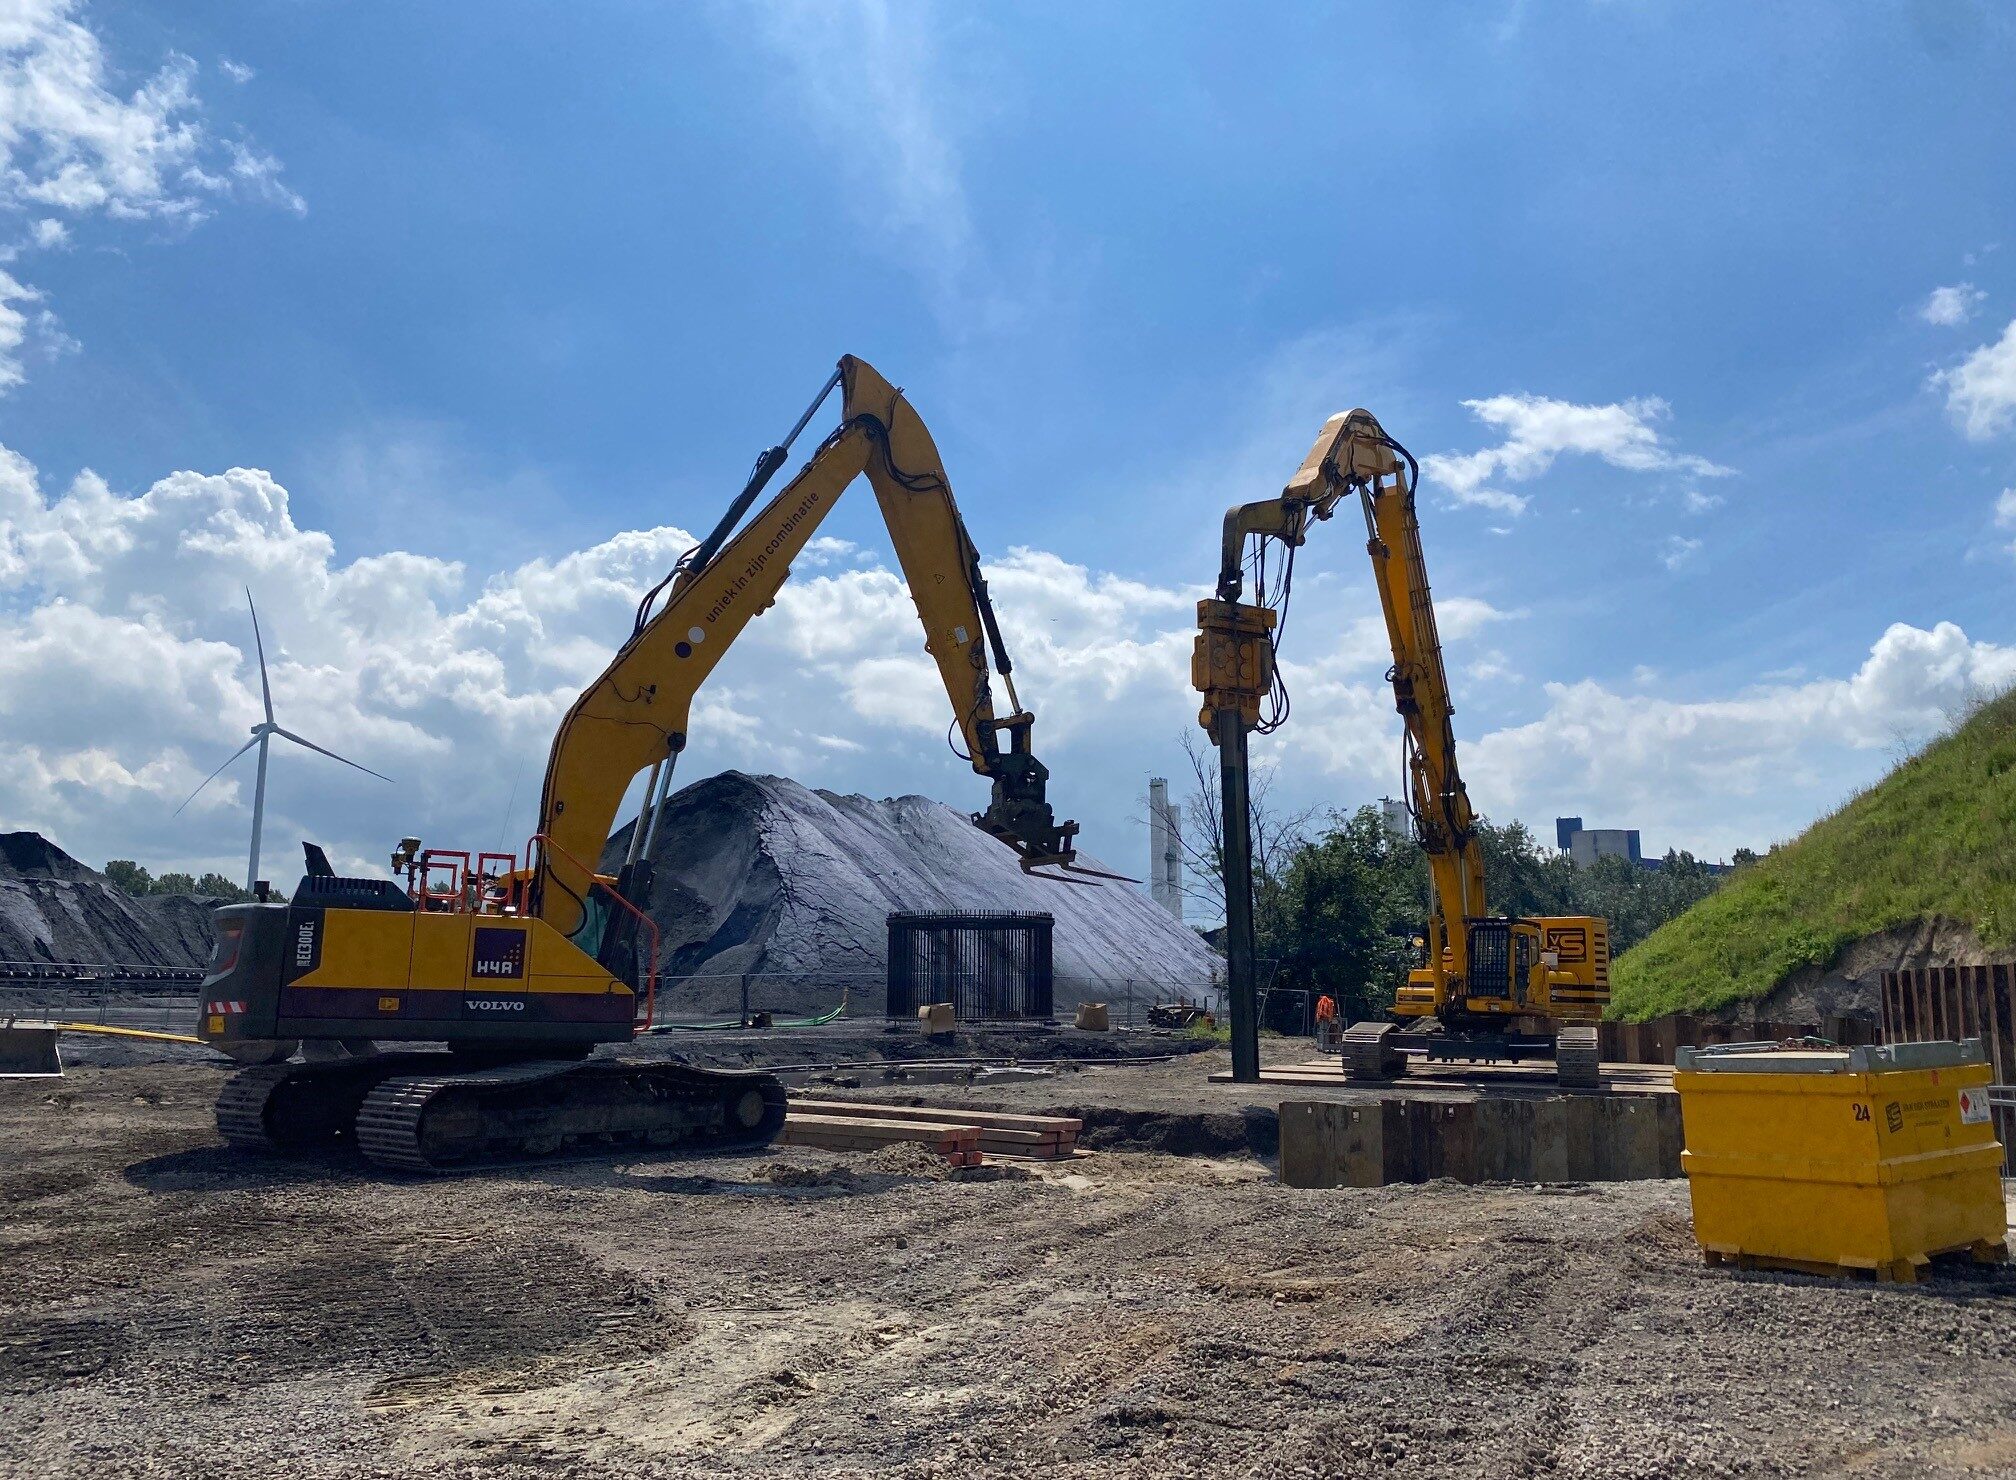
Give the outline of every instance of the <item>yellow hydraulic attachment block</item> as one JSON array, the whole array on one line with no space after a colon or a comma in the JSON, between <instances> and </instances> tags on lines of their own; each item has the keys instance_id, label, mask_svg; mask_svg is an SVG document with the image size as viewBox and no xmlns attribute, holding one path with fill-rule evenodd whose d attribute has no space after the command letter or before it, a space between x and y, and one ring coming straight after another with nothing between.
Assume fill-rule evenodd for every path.
<instances>
[{"instance_id":1,"label":"yellow hydraulic attachment block","mask_svg":"<svg viewBox=\"0 0 2016 1480\"><path fill-rule=\"evenodd\" d=\"M1881 1279L1910 1281L1933 1254L1966 1253L1983 1264L2007 1259L2006 1220L1999 1173L2002 1158L1984 1092L1992 1076L1979 1040L1834 1049L1743 1045L1678 1050L1675 1079L1684 1120L1683 1168L1689 1180L1696 1238L1708 1260L1821 1272L1870 1271Z\"/></svg>"},{"instance_id":2,"label":"yellow hydraulic attachment block","mask_svg":"<svg viewBox=\"0 0 2016 1480\"><path fill-rule=\"evenodd\" d=\"M1237 711L1244 731L1259 725L1260 706L1274 682L1273 654L1269 636L1277 621L1277 613L1271 609L1232 601L1208 599L1198 602L1199 631L1193 648L1192 683L1204 696L1199 723L1217 739L1216 715L1223 710Z\"/></svg>"}]
</instances>

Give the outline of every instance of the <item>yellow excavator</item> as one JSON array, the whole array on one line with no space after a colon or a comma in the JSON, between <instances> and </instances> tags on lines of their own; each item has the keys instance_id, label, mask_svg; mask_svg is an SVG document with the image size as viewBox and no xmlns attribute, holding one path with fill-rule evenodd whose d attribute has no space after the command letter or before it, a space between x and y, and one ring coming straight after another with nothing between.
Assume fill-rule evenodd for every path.
<instances>
[{"instance_id":1,"label":"yellow excavator","mask_svg":"<svg viewBox=\"0 0 2016 1480\"><path fill-rule=\"evenodd\" d=\"M563 719L551 747L535 832L520 855L427 848L407 837L392 856L394 879L340 877L314 844L293 897L223 907L200 1003L199 1036L244 1064L217 1102L218 1127L232 1145L289 1149L352 1139L372 1162L413 1171L619 1145L759 1145L782 1125L784 1092L772 1076L589 1055L597 1045L626 1042L651 1021L659 951L649 910L653 837L687 733L694 694L748 623L771 605L801 549L857 475L873 487L973 768L993 784L990 805L971 819L1046 877L1077 874L1074 822L1057 823L1046 797L1047 771L1031 750L1032 714L1021 706L979 561L929 432L901 392L860 359L845 357L786 438L766 451L720 521L640 603L630 636ZM744 524L743 519L833 390L842 392L842 421L780 492ZM648 770L643 805L616 874L597 871L626 792ZM997 676L1008 704L997 710Z\"/></svg>"},{"instance_id":2,"label":"yellow excavator","mask_svg":"<svg viewBox=\"0 0 2016 1480\"><path fill-rule=\"evenodd\" d=\"M1430 862L1432 897L1421 962L1397 993L1392 1020L1355 1023L1342 1036L1344 1069L1354 1079L1381 1081L1404 1071L1409 1051L1435 1059L1506 1060L1553 1057L1564 1087L1596 1087L1599 1073L1596 1025L1609 998L1608 922L1589 916L1526 918L1490 913L1477 820L1458 769L1451 698L1422 550L1414 497L1419 465L1368 412L1360 408L1329 418L1307 458L1279 497L1235 507L1226 514L1217 598L1201 602L1193 681L1205 697L1200 721L1218 743L1226 781L1228 927L1236 891L1250 900L1250 863L1231 835L1235 803L1243 835L1245 734L1270 731L1286 717L1274 654L1292 585L1293 559L1313 523L1329 519L1344 498L1357 494L1394 660L1388 675L1404 726L1408 806L1415 836ZM1257 602L1241 601L1249 559L1254 573ZM1249 974L1251 946L1250 903L1243 906ZM1237 987L1240 943L1234 941L1230 973ZM1282 547L1270 580L1268 558L1272 544ZM1229 875L1235 861L1242 872L1237 886Z\"/></svg>"}]
</instances>

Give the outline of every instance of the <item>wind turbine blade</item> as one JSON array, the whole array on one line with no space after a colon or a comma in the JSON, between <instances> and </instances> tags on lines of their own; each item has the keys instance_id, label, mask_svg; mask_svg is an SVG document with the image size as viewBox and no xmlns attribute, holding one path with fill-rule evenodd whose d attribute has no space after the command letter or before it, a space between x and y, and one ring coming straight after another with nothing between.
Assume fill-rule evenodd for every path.
<instances>
[{"instance_id":1,"label":"wind turbine blade","mask_svg":"<svg viewBox=\"0 0 2016 1480\"><path fill-rule=\"evenodd\" d=\"M212 772L171 815L179 815L202 790L235 760L257 745L262 737L256 735Z\"/></svg>"},{"instance_id":2,"label":"wind turbine blade","mask_svg":"<svg viewBox=\"0 0 2016 1480\"><path fill-rule=\"evenodd\" d=\"M392 782L391 778L347 759L290 731L276 726L273 732L287 739L380 779Z\"/></svg>"},{"instance_id":3,"label":"wind turbine blade","mask_svg":"<svg viewBox=\"0 0 2016 1480\"><path fill-rule=\"evenodd\" d=\"M255 635L255 647L257 652L266 720L269 724L275 720L263 649L263 640L261 636L254 603L248 585L246 593Z\"/></svg>"}]
</instances>

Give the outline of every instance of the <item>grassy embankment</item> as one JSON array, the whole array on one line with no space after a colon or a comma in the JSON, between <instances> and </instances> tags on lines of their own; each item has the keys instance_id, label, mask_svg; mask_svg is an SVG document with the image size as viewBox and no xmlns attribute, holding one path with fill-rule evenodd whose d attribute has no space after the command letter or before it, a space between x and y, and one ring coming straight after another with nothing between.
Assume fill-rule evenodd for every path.
<instances>
[{"instance_id":1,"label":"grassy embankment","mask_svg":"<svg viewBox=\"0 0 2016 1480\"><path fill-rule=\"evenodd\" d=\"M2016 692L1992 701L1788 845L1737 872L1718 891L1618 958L1613 971L1613 1016L1636 1020L1673 1012L1711 1011L1766 994L1802 966L1829 966L1846 946L1863 936L1937 916L1968 922L1990 948L2016 942Z\"/></svg>"}]
</instances>

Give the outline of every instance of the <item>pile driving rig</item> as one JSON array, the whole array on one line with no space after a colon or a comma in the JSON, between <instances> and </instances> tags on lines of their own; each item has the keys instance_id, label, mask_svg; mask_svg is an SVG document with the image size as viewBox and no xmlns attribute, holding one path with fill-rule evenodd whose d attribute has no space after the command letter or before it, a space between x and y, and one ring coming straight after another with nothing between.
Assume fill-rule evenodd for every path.
<instances>
[{"instance_id":1,"label":"pile driving rig","mask_svg":"<svg viewBox=\"0 0 2016 1480\"><path fill-rule=\"evenodd\" d=\"M215 951L200 997L199 1036L249 1066L230 1079L217 1104L218 1126L232 1145L293 1149L352 1138L371 1161L412 1171L626 1144L719 1146L767 1142L783 1123L784 1092L773 1077L590 1055L598 1045L626 1043L651 1021L658 960L657 930L649 918L653 846L696 691L749 621L771 605L795 558L857 475L873 486L974 770L992 782L991 805L972 820L1047 877L1076 873L1075 822L1057 823L1046 797L1047 771L1031 751L1032 714L1021 707L980 564L929 432L902 394L862 360L846 356L785 440L767 450L721 520L640 603L630 636L561 722L549 755L535 833L521 856L424 848L410 837L393 856L393 879L339 877L316 846L293 897L220 908ZM741 523L821 404L838 387L844 402L841 423L776 497ZM596 871L628 787L648 768L643 805L617 873ZM997 675L1009 701L1004 714L994 704Z\"/></svg>"},{"instance_id":2,"label":"pile driving rig","mask_svg":"<svg viewBox=\"0 0 2016 1480\"><path fill-rule=\"evenodd\" d=\"M1394 660L1388 675L1405 729L1408 804L1415 837L1429 860L1433 892L1422 961L1399 990L1390 1021L1354 1023L1342 1037L1345 1072L1355 1079L1384 1080L1404 1071L1406 1052L1478 1060L1554 1057L1562 1086L1594 1088L1599 1076L1596 1024L1609 997L1609 924L1596 916L1528 918L1490 914L1477 820L1458 769L1451 697L1423 557L1415 502L1416 460L1359 408L1330 418L1304 463L1278 498L1235 507L1226 514L1217 599L1201 601L1193 681L1205 697L1200 722L1218 744L1226 777L1228 935L1243 917L1250 974L1250 868L1243 845L1245 735L1268 732L1286 718L1274 656L1292 582L1293 557L1314 522L1330 519L1342 499L1357 494ZM1237 1074L1240 942L1231 949ZM1257 603L1242 602L1250 539ZM1270 590L1266 565L1270 542L1284 549Z\"/></svg>"}]
</instances>

